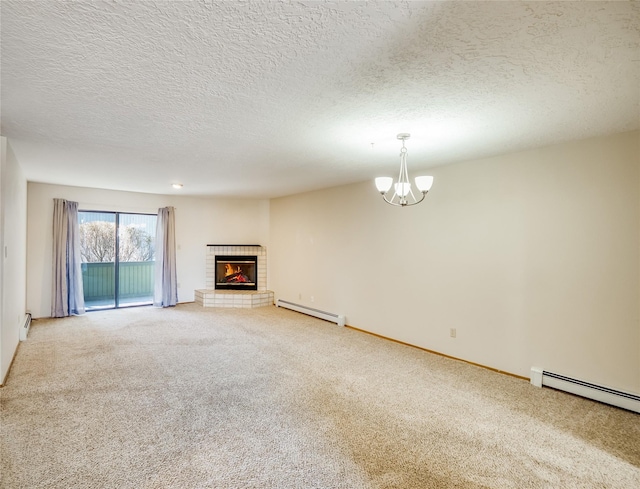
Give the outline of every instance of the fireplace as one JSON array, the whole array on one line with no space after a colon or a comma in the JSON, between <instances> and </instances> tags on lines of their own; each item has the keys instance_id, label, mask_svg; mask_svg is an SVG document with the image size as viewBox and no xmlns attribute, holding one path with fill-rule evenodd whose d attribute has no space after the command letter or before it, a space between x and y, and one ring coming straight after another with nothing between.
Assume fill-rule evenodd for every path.
<instances>
[{"instance_id":1,"label":"fireplace","mask_svg":"<svg viewBox=\"0 0 640 489\"><path fill-rule=\"evenodd\" d=\"M258 262L256 255L216 255L215 260L215 290L257 290Z\"/></svg>"},{"instance_id":2,"label":"fireplace","mask_svg":"<svg viewBox=\"0 0 640 489\"><path fill-rule=\"evenodd\" d=\"M205 307L236 308L251 308L267 306L274 306L274 292L267 289L267 251L265 247L259 245L229 244L208 244L206 258L206 289L195 289L195 301ZM241 268L241 273L249 278L249 282L241 282L245 277L232 277L237 271L237 267ZM251 284L251 275L253 275L253 284ZM237 263L249 261L253 263Z\"/></svg>"}]
</instances>

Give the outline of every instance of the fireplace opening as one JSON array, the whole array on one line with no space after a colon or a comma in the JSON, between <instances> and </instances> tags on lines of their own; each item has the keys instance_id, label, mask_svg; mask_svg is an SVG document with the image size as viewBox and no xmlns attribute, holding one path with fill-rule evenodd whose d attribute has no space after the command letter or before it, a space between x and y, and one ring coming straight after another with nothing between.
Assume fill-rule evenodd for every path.
<instances>
[{"instance_id":1,"label":"fireplace opening","mask_svg":"<svg viewBox=\"0 0 640 489\"><path fill-rule=\"evenodd\" d=\"M217 255L215 269L215 289L220 290L257 290L257 256L234 255L234 256Z\"/></svg>"}]
</instances>

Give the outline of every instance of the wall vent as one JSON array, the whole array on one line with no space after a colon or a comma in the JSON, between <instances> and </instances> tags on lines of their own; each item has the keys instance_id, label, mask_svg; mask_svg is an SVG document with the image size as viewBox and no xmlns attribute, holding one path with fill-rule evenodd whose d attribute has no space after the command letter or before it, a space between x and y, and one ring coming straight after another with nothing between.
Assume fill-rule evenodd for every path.
<instances>
[{"instance_id":1,"label":"wall vent","mask_svg":"<svg viewBox=\"0 0 640 489\"><path fill-rule=\"evenodd\" d=\"M26 313L24 322L21 328L20 329L20 338L19 336L20 341L24 341L28 338L27 337L30 327L32 318L31 313Z\"/></svg>"}]
</instances>

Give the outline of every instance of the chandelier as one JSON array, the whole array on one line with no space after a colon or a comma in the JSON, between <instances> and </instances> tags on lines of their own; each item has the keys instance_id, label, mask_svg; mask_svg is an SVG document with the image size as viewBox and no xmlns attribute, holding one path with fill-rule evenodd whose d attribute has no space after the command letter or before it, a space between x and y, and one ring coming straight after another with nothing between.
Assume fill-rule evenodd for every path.
<instances>
[{"instance_id":1,"label":"chandelier","mask_svg":"<svg viewBox=\"0 0 640 489\"><path fill-rule=\"evenodd\" d=\"M402 140L402 146L400 154L400 171L398 180L394 185L392 177L379 177L375 179L375 185L385 201L391 205L400 206L410 206L422 202L433 184L433 176L419 176L415 178L415 182L417 189L422 195L419 199L415 197L408 175L407 164L407 150L405 146L405 141L410 138L410 133L401 133L397 135L397 139ZM393 185L394 191L393 196L388 199L388 193Z\"/></svg>"}]
</instances>

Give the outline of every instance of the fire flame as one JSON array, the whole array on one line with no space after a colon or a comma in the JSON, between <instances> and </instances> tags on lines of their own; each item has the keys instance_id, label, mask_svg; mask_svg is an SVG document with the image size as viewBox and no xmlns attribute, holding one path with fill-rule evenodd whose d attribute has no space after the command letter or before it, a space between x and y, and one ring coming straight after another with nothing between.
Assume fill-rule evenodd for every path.
<instances>
[{"instance_id":1,"label":"fire flame","mask_svg":"<svg viewBox=\"0 0 640 489\"><path fill-rule=\"evenodd\" d=\"M225 266L225 282L248 282L249 278L243 273L241 267L238 265L235 271L231 264L227 263Z\"/></svg>"}]
</instances>

